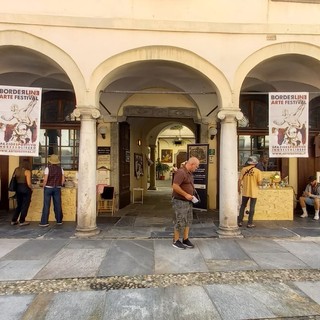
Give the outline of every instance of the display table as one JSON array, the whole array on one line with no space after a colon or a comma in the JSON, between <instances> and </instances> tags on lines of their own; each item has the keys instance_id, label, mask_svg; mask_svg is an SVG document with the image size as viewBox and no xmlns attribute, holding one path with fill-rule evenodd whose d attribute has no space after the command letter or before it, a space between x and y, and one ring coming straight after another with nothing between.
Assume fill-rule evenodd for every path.
<instances>
[{"instance_id":1,"label":"display table","mask_svg":"<svg viewBox=\"0 0 320 320\"><path fill-rule=\"evenodd\" d=\"M294 212L294 193L292 187L285 187L283 188L275 188L259 189L257 201L255 208L254 221L261 220L293 220ZM246 221L248 216L249 215L245 215Z\"/></svg>"},{"instance_id":2,"label":"display table","mask_svg":"<svg viewBox=\"0 0 320 320\"><path fill-rule=\"evenodd\" d=\"M76 221L77 203L77 188L62 188L61 193L62 207L63 217L63 221ZM31 202L28 212L26 220L29 221L40 221L42 212L43 202L43 195L44 191L43 188L37 187L33 189L33 192ZM51 200L49 221L55 221L55 218L53 208L53 204Z\"/></svg>"}]
</instances>

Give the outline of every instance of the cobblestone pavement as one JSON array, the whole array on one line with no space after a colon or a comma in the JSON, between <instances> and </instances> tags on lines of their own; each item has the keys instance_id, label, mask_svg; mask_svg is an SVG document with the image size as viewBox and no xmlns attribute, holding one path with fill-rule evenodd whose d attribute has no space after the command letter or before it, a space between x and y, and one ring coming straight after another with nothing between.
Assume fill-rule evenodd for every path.
<instances>
[{"instance_id":1,"label":"cobblestone pavement","mask_svg":"<svg viewBox=\"0 0 320 320\"><path fill-rule=\"evenodd\" d=\"M98 291L104 291L126 289L149 288L163 288L171 286L200 286L214 284L227 284L232 285L254 283L286 283L298 281L312 281L310 282L320 281L320 270L300 270L289 269L287 270L252 270L244 271L191 273L177 274L144 275L136 276L121 276L81 278L42 280L4 281L0 283L0 295L5 295L50 293L85 291L93 290Z\"/></svg>"},{"instance_id":2,"label":"cobblestone pavement","mask_svg":"<svg viewBox=\"0 0 320 320\"><path fill-rule=\"evenodd\" d=\"M242 228L242 237L231 239L219 239L217 232L219 212L196 212L190 235L195 245L194 250L176 250L171 246L172 226L169 199L167 195L155 201L146 197L144 206L137 204L128 206L114 217L106 216L98 217L99 234L89 239L76 239L75 234L75 222L67 222L58 227L53 223L47 228L39 228L35 222L25 227L10 226L10 214L0 214L0 320L20 319L53 320L57 319L110 320L124 319L133 320L198 320L293 319L320 319L320 222L309 219L300 219L298 211L293 221L257 221L255 229Z\"/></svg>"}]
</instances>

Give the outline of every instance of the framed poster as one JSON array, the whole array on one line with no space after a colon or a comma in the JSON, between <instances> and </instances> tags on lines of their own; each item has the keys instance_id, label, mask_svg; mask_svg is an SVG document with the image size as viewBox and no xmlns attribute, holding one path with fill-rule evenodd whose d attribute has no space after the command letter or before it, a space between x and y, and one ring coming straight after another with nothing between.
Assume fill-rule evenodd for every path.
<instances>
[{"instance_id":1,"label":"framed poster","mask_svg":"<svg viewBox=\"0 0 320 320\"><path fill-rule=\"evenodd\" d=\"M166 163L172 163L173 155L173 150L171 149L162 149L161 152L161 162Z\"/></svg>"},{"instance_id":2,"label":"framed poster","mask_svg":"<svg viewBox=\"0 0 320 320\"><path fill-rule=\"evenodd\" d=\"M206 144L198 144L196 145L188 145L189 149L189 158L191 157L195 157L199 159L201 165L202 164L207 164L208 152L208 145Z\"/></svg>"},{"instance_id":3,"label":"framed poster","mask_svg":"<svg viewBox=\"0 0 320 320\"><path fill-rule=\"evenodd\" d=\"M208 172L209 150L209 144L188 144L187 147L188 154L188 158L193 157L198 158L200 163L198 169L193 173L194 181L194 186L201 201L198 203L193 205L194 209L205 211L207 210L207 196L208 176Z\"/></svg>"},{"instance_id":4,"label":"framed poster","mask_svg":"<svg viewBox=\"0 0 320 320\"><path fill-rule=\"evenodd\" d=\"M134 172L136 177L139 178L144 175L143 164L143 154L134 153Z\"/></svg>"}]
</instances>

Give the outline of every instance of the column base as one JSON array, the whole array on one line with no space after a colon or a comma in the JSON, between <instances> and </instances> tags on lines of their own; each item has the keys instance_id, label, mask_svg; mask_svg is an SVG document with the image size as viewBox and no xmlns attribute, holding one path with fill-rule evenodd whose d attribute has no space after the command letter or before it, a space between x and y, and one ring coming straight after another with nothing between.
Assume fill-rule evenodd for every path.
<instances>
[{"instance_id":1,"label":"column base","mask_svg":"<svg viewBox=\"0 0 320 320\"><path fill-rule=\"evenodd\" d=\"M75 236L81 238L85 238L89 237L94 236L100 233L101 230L96 227L94 229L82 228L76 228L76 231Z\"/></svg>"},{"instance_id":2,"label":"column base","mask_svg":"<svg viewBox=\"0 0 320 320\"><path fill-rule=\"evenodd\" d=\"M235 227L227 227L219 226L219 227L217 231L219 238L243 238L243 236L240 230L237 226Z\"/></svg>"}]
</instances>

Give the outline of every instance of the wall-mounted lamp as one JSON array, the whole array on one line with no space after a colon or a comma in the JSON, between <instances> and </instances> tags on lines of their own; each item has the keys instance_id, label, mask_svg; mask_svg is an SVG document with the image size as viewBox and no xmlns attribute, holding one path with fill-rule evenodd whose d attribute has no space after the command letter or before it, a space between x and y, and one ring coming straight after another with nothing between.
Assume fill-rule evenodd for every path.
<instances>
[{"instance_id":1,"label":"wall-mounted lamp","mask_svg":"<svg viewBox=\"0 0 320 320\"><path fill-rule=\"evenodd\" d=\"M99 129L99 133L101 134L102 139L105 139L106 138L106 134L107 130L105 126L101 126Z\"/></svg>"},{"instance_id":2,"label":"wall-mounted lamp","mask_svg":"<svg viewBox=\"0 0 320 320\"><path fill-rule=\"evenodd\" d=\"M217 133L217 129L214 127L210 127L208 131L209 136L210 140L213 140Z\"/></svg>"},{"instance_id":3,"label":"wall-mounted lamp","mask_svg":"<svg viewBox=\"0 0 320 320\"><path fill-rule=\"evenodd\" d=\"M137 145L140 146L141 146L142 142L141 143L141 139L138 139L137 141Z\"/></svg>"}]
</instances>

